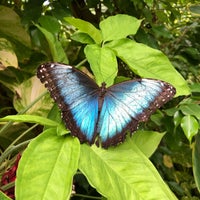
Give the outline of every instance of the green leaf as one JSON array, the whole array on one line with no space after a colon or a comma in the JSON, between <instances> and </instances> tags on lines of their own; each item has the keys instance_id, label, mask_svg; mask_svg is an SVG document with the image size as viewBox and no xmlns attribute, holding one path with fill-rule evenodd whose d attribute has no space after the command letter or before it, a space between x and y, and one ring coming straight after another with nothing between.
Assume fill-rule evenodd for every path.
<instances>
[{"instance_id":1,"label":"green leaf","mask_svg":"<svg viewBox=\"0 0 200 200\"><path fill-rule=\"evenodd\" d=\"M198 133L199 125L198 121L192 116L190 115L186 115L188 116L184 116L181 121L181 126L183 130L185 135L188 139L190 142L191 144L192 138L192 137Z\"/></svg>"},{"instance_id":2,"label":"green leaf","mask_svg":"<svg viewBox=\"0 0 200 200\"><path fill-rule=\"evenodd\" d=\"M62 120L60 110L57 104L55 103L49 112L47 118L50 119L59 123L62 123Z\"/></svg>"},{"instance_id":3,"label":"green leaf","mask_svg":"<svg viewBox=\"0 0 200 200\"><path fill-rule=\"evenodd\" d=\"M58 34L59 30L60 32L61 26L59 22L55 17L51 16L41 16L38 20L38 21L41 26L42 27L53 34Z\"/></svg>"},{"instance_id":4,"label":"green leaf","mask_svg":"<svg viewBox=\"0 0 200 200\"><path fill-rule=\"evenodd\" d=\"M7 125L3 126L1 126L0 135L0 145L2 149L6 149L13 141L22 135L22 133L26 132L30 127L25 124L22 124L16 123L11 126L7 127L5 131L4 127ZM35 137L35 133L32 132L32 131L29 131L29 132L27 135L23 136L23 141L31 139ZM1 125L3 124L2 122ZM2 157L2 154L1 155Z\"/></svg>"},{"instance_id":5,"label":"green leaf","mask_svg":"<svg viewBox=\"0 0 200 200\"><path fill-rule=\"evenodd\" d=\"M198 4L194 5L196 4L192 5L190 5L189 8L190 12L194 15L200 16L200 5Z\"/></svg>"},{"instance_id":6,"label":"green leaf","mask_svg":"<svg viewBox=\"0 0 200 200\"><path fill-rule=\"evenodd\" d=\"M140 150L141 151L148 157L149 157L154 153L158 146L161 140L164 135L165 134L154 131L138 131L134 133L133 137L133 141L137 146Z\"/></svg>"},{"instance_id":7,"label":"green leaf","mask_svg":"<svg viewBox=\"0 0 200 200\"><path fill-rule=\"evenodd\" d=\"M50 50L52 55L53 60L57 62L62 62L67 64L69 62L64 50L60 42L61 41L58 41L52 33L48 31L44 28L36 24L35 26L43 33L49 45Z\"/></svg>"},{"instance_id":8,"label":"green leaf","mask_svg":"<svg viewBox=\"0 0 200 200\"><path fill-rule=\"evenodd\" d=\"M165 114L171 117L173 117L175 114L179 109L176 107L172 107L164 110Z\"/></svg>"},{"instance_id":9,"label":"green leaf","mask_svg":"<svg viewBox=\"0 0 200 200\"><path fill-rule=\"evenodd\" d=\"M21 70L19 72L19 69L12 67L7 67L3 70L0 70L0 83L8 88L14 93L15 93L15 85L16 87L19 83L19 80L21 80L20 77L21 79L20 72L22 75Z\"/></svg>"},{"instance_id":10,"label":"green leaf","mask_svg":"<svg viewBox=\"0 0 200 200\"><path fill-rule=\"evenodd\" d=\"M97 189L98 192L108 199L127 199L148 200L152 199L167 200L175 200L176 198L164 182L155 168L152 164L147 158L137 147L137 146L132 139L128 138L125 142L116 147L111 147L107 150L101 148L97 148L94 144L91 148L87 145L81 145L81 152L79 164L79 168L81 171L87 178L90 184Z\"/></svg>"},{"instance_id":11,"label":"green leaf","mask_svg":"<svg viewBox=\"0 0 200 200\"><path fill-rule=\"evenodd\" d=\"M17 172L16 187L16 195L17 199L24 200L32 200L41 199L56 200L54 199L64 200L69 199L71 194L72 188L73 177L77 170L80 150L80 146L79 142L77 138L67 137L57 137L55 133L57 129L53 128L45 131L38 137L31 142L28 147L23 154L21 159L19 165Z\"/></svg>"},{"instance_id":12,"label":"green leaf","mask_svg":"<svg viewBox=\"0 0 200 200\"><path fill-rule=\"evenodd\" d=\"M89 63L90 63L91 70L93 71L97 84L100 85L104 82L107 84L107 87L113 84L113 83L118 71L117 64L117 60L115 54L111 49L106 47L102 47L102 48L95 44L91 45L87 45L84 50L85 53Z\"/></svg>"},{"instance_id":13,"label":"green leaf","mask_svg":"<svg viewBox=\"0 0 200 200\"><path fill-rule=\"evenodd\" d=\"M25 109L38 97L44 92L46 91L46 88L41 83L39 79L35 76L14 87L15 91L14 105L15 109L19 112ZM33 114L42 116L46 116L49 111L49 109L53 106L53 102L49 95L45 95L26 112L28 114Z\"/></svg>"},{"instance_id":14,"label":"green leaf","mask_svg":"<svg viewBox=\"0 0 200 200\"><path fill-rule=\"evenodd\" d=\"M68 23L74 26L79 30L84 33L88 34L95 42L95 43L100 44L102 40L102 38L100 30L99 30L92 24L86 21L80 19L69 17L65 17L67 18L64 18Z\"/></svg>"},{"instance_id":15,"label":"green leaf","mask_svg":"<svg viewBox=\"0 0 200 200\"><path fill-rule=\"evenodd\" d=\"M24 28L21 23L21 19L20 18L17 14L18 13L14 12L12 8L9 8L1 5L0 8L1 17L0 18L0 33L1 37L3 37L7 39L15 46L16 52L18 59L27 59L27 56L29 56L29 51L31 47L31 40L29 35Z\"/></svg>"},{"instance_id":16,"label":"green leaf","mask_svg":"<svg viewBox=\"0 0 200 200\"><path fill-rule=\"evenodd\" d=\"M179 109L182 111L184 115L192 115L196 117L198 119L200 119L200 105L196 104L183 104L181 105L180 105Z\"/></svg>"},{"instance_id":17,"label":"green leaf","mask_svg":"<svg viewBox=\"0 0 200 200\"><path fill-rule=\"evenodd\" d=\"M170 62L166 56L160 51L149 47L145 45L140 43L136 43L135 41L128 39L120 39L122 40L113 41L105 45L111 48L115 51L117 56L127 64L133 72L141 76L141 77L158 79L163 80L170 83L174 86L176 87L177 92L176 96L182 95L186 95L190 94L190 91L186 81L184 79L175 69Z\"/></svg>"},{"instance_id":18,"label":"green leaf","mask_svg":"<svg viewBox=\"0 0 200 200\"><path fill-rule=\"evenodd\" d=\"M194 92L200 93L200 83L192 83L190 86L191 91Z\"/></svg>"},{"instance_id":19,"label":"green leaf","mask_svg":"<svg viewBox=\"0 0 200 200\"><path fill-rule=\"evenodd\" d=\"M4 38L0 38L0 62L5 66L12 66L17 68L18 66L18 62L17 57L13 49L12 45L9 41Z\"/></svg>"},{"instance_id":20,"label":"green leaf","mask_svg":"<svg viewBox=\"0 0 200 200\"><path fill-rule=\"evenodd\" d=\"M193 151L192 157L193 161L193 170L195 182L199 192L200 192L200 169L199 171L200 167L200 134L197 134L195 138L195 141Z\"/></svg>"},{"instance_id":21,"label":"green leaf","mask_svg":"<svg viewBox=\"0 0 200 200\"><path fill-rule=\"evenodd\" d=\"M181 111L176 111L174 115L174 121L173 119L175 127L178 127L181 123L181 122L183 115L179 112Z\"/></svg>"},{"instance_id":22,"label":"green leaf","mask_svg":"<svg viewBox=\"0 0 200 200\"><path fill-rule=\"evenodd\" d=\"M0 200L13 200L7 196L1 191L0 192Z\"/></svg>"},{"instance_id":23,"label":"green leaf","mask_svg":"<svg viewBox=\"0 0 200 200\"><path fill-rule=\"evenodd\" d=\"M43 125L50 126L59 126L59 123L55 122L55 121L48 119L44 117L37 116L31 115L10 115L2 118L0 118L0 121L10 121L21 122L36 123Z\"/></svg>"},{"instance_id":24,"label":"green leaf","mask_svg":"<svg viewBox=\"0 0 200 200\"><path fill-rule=\"evenodd\" d=\"M161 25L157 25L152 27L153 35L155 35L156 38L162 37L169 40L172 39L172 36L169 30L162 24ZM166 17L167 18L168 18L167 14ZM156 14L158 13L157 11Z\"/></svg>"},{"instance_id":25,"label":"green leaf","mask_svg":"<svg viewBox=\"0 0 200 200\"><path fill-rule=\"evenodd\" d=\"M140 25L142 20L138 20L137 18L127 15L123 14L117 14L119 15L111 16L100 22L100 27L102 34L104 43L106 41L108 41L115 40L124 38L128 36L129 35L135 35Z\"/></svg>"},{"instance_id":26,"label":"green leaf","mask_svg":"<svg viewBox=\"0 0 200 200\"><path fill-rule=\"evenodd\" d=\"M78 32L78 31L74 33L71 37L72 39L81 43L86 44L94 44L94 40L87 34L82 32Z\"/></svg>"}]
</instances>

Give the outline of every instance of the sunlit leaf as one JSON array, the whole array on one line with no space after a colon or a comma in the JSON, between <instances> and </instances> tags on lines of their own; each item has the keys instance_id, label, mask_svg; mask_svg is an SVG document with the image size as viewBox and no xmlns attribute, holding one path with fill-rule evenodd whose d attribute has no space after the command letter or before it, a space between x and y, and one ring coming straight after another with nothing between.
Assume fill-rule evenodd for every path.
<instances>
[{"instance_id":1,"label":"sunlit leaf","mask_svg":"<svg viewBox=\"0 0 200 200\"><path fill-rule=\"evenodd\" d=\"M91 45L87 45L84 50L87 58L90 64L90 66L94 74L97 84L100 85L104 82L106 82L107 86L107 87L113 84L113 83L118 71L117 64L117 60L115 55L113 51L110 49L106 47L102 47L102 48L95 44Z\"/></svg>"},{"instance_id":2,"label":"sunlit leaf","mask_svg":"<svg viewBox=\"0 0 200 200\"><path fill-rule=\"evenodd\" d=\"M65 17L67 18L64 18L68 23L74 26L80 31L89 35L95 42L95 43L100 44L102 40L102 38L100 30L99 30L92 24L86 21L80 19L69 17Z\"/></svg>"},{"instance_id":3,"label":"sunlit leaf","mask_svg":"<svg viewBox=\"0 0 200 200\"><path fill-rule=\"evenodd\" d=\"M129 35L133 35L136 34L137 31L142 21L143 20L139 20L136 18L128 15L122 14L117 14L119 15L111 16L109 17L100 22L100 28L102 32L103 40L104 42L107 41L115 40L125 38Z\"/></svg>"},{"instance_id":4,"label":"sunlit leaf","mask_svg":"<svg viewBox=\"0 0 200 200\"><path fill-rule=\"evenodd\" d=\"M0 121L9 121L22 122L37 123L42 125L51 126L56 126L60 125L56 122L47 118L38 116L30 115L8 115L8 116L1 118L0 117Z\"/></svg>"},{"instance_id":5,"label":"sunlit leaf","mask_svg":"<svg viewBox=\"0 0 200 200\"><path fill-rule=\"evenodd\" d=\"M128 138L125 142L116 147L112 147L107 150L94 146L90 147L87 145L81 145L81 152L79 164L79 168L86 177L91 185L96 188L98 192L108 199L125 199L150 200L154 199L167 200L175 200L176 198L164 182L155 168L152 164L143 153L139 150L134 141Z\"/></svg>"},{"instance_id":6,"label":"sunlit leaf","mask_svg":"<svg viewBox=\"0 0 200 200\"><path fill-rule=\"evenodd\" d=\"M164 135L165 134L154 131L137 131L133 136L133 141L142 152L148 157L150 157L154 152L157 148L161 140Z\"/></svg>"},{"instance_id":7,"label":"sunlit leaf","mask_svg":"<svg viewBox=\"0 0 200 200\"><path fill-rule=\"evenodd\" d=\"M184 79L175 69L172 65L167 57L160 51L149 47L143 44L135 42L135 41L128 39L120 39L122 40L113 41L105 45L111 48L115 51L117 56L122 60L129 66L131 70L142 77L149 78L153 78L163 80L172 84L176 88L177 92L176 96L182 95L186 95L190 94L190 91L186 81Z\"/></svg>"},{"instance_id":8,"label":"sunlit leaf","mask_svg":"<svg viewBox=\"0 0 200 200\"><path fill-rule=\"evenodd\" d=\"M41 199L56 200L54 199L64 200L69 199L71 194L72 188L73 177L77 170L80 150L79 142L77 138L67 137L58 137L56 134L56 129L52 128L45 131L38 137L31 142L28 147L23 154L21 159L19 165L17 172L16 189L16 198L22 200L32 200Z\"/></svg>"}]
</instances>

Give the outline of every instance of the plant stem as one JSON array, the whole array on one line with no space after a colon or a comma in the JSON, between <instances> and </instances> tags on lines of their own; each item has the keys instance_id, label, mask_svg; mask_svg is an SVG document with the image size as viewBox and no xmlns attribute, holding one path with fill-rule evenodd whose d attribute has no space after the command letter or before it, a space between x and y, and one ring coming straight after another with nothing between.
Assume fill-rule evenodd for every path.
<instances>
[{"instance_id":1,"label":"plant stem","mask_svg":"<svg viewBox=\"0 0 200 200\"><path fill-rule=\"evenodd\" d=\"M13 147L12 145L8 150L7 148L7 151L2 154L0 158L0 166L1 164L5 159L8 155L12 154L13 151L17 151L16 150L28 145L32 139L25 141Z\"/></svg>"},{"instance_id":2,"label":"plant stem","mask_svg":"<svg viewBox=\"0 0 200 200\"><path fill-rule=\"evenodd\" d=\"M25 135L37 126L39 124L34 124L34 125L30 127L30 128L25 131L17 138L6 148L5 152L10 148L13 146L14 146L15 142L16 144L17 142L18 141Z\"/></svg>"},{"instance_id":3,"label":"plant stem","mask_svg":"<svg viewBox=\"0 0 200 200\"><path fill-rule=\"evenodd\" d=\"M84 64L87 60L88 59L85 59L83 60L76 65L75 67L77 68Z\"/></svg>"},{"instance_id":4,"label":"plant stem","mask_svg":"<svg viewBox=\"0 0 200 200\"><path fill-rule=\"evenodd\" d=\"M13 182L15 181L11 182L5 185L1 186L0 190L1 189L3 191L5 191L15 186L15 182Z\"/></svg>"},{"instance_id":5,"label":"plant stem","mask_svg":"<svg viewBox=\"0 0 200 200\"><path fill-rule=\"evenodd\" d=\"M96 199L101 200L103 198L101 197L96 197L87 195L79 194L73 194L73 196L75 196L89 199Z\"/></svg>"}]
</instances>

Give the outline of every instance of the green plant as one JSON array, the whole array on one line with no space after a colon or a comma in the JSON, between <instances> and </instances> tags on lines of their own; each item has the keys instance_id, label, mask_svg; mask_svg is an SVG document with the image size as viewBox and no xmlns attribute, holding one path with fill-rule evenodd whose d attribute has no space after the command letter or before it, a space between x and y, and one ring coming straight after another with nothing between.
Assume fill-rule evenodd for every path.
<instances>
[{"instance_id":1,"label":"green plant","mask_svg":"<svg viewBox=\"0 0 200 200\"><path fill-rule=\"evenodd\" d=\"M16 121L42 123L46 127L44 132L31 142L23 154L18 168L16 186L16 197L20 199L27 199L34 194L34 198L40 199L45 197L54 199L59 197L59 199L65 199L70 197L73 177L78 169L86 176L91 185L97 189L97 191L109 199L133 198L148 198L153 197L155 193L149 191L160 191L155 195L161 199L175 199L175 197L170 191L162 180L158 173L151 163L146 156L151 156L155 150L161 138L159 134L155 132L139 131L134 138L129 138L122 144L116 147L112 147L106 150L94 146L90 147L86 144L80 145L77 138L73 138L67 135L65 129L59 125L60 121L56 122L48 120L32 115L17 115L3 118L2 120L12 120ZM71 18L66 18L66 21L77 27L79 31L74 33L72 38L81 41L89 41L84 50L98 85L105 81L109 87L113 83L117 73L117 56L125 63L136 73L141 76L161 79L172 83L177 88L177 95L190 93L184 80L172 66L166 57L159 51L138 43L125 37L136 33L141 21L127 15L117 15L103 20L100 24L101 31L97 29L91 24L82 20ZM49 33L45 30L37 25L47 39L50 46L53 46L54 39L49 38ZM141 141L145 141L148 137L148 145L141 145ZM61 58L55 56L56 61L62 61ZM151 183L151 190L147 191L144 189L149 187ZM52 128L53 125L60 128ZM123 25L126 20L126 26ZM106 190L109 186L110 190ZM113 27L115 31L113 34ZM40 189L38 192L38 185Z\"/></svg>"},{"instance_id":2,"label":"green plant","mask_svg":"<svg viewBox=\"0 0 200 200\"><path fill-rule=\"evenodd\" d=\"M30 1L25 6L25 17L21 19L29 27L30 35L24 31L16 14L10 9L1 6L1 14L9 17L7 23L12 22L14 31L18 26L20 35L12 35L12 30L1 25L0 32L7 40L1 41L8 46L11 54L16 53L21 68L8 67L0 73L0 79L3 90L10 99L14 97L13 105L18 114L2 118L2 128L0 132L0 144L3 151L0 158L1 175L8 159L24 148L38 132L43 132L31 142L23 154L17 174L16 189L16 196L19 200L32 198L65 199L70 197L72 190L72 181L81 183L86 196L82 194L73 194L73 198L79 197L86 198L93 196L97 199L103 198L88 186L88 182L82 179L84 174L91 186L95 188L101 194L109 199L123 199L127 196L131 199L152 198L156 197L160 199L177 199L163 181L163 178L178 197L187 197L192 198L198 196L197 192L193 193L193 189L199 188L199 137L199 111L199 88L198 83L191 86L192 96L186 97L190 92L186 82L174 68L165 55L159 51L137 42L143 42L157 49L159 41L168 55L175 63L181 74L191 82L198 79L198 74L191 79L191 71L187 71L187 75L181 71L179 60L186 61L179 56L174 56L172 52L168 50L167 42L171 39L171 46L177 33L175 29L167 32L164 25L160 29L158 22L166 22L173 27L172 17L168 20L157 12L152 12L149 8L156 10L154 5L148 2L148 9L144 1L136 2L130 6L129 0L119 8L128 14L134 6L136 11L134 15L141 18L140 13L145 13L145 20L143 21L127 15L118 15L102 20L98 28L88 22L68 17L64 21L61 17L69 15L68 11L64 13L56 1L51 3L55 6L55 10L50 11L46 8L45 15L37 18L41 13L41 5L36 5L34 15L28 15L29 7ZM167 81L176 87L177 91L176 99L154 114L149 122L141 126L131 139L128 135L124 143L106 150L85 144L80 145L78 138L72 138L61 122L59 110L55 105L51 110L53 103L46 91L34 75L38 64L51 60L73 64L78 62L77 67L90 67L97 83L106 82L108 86L116 82L122 81L133 77L133 71L135 76L155 78ZM16 114L12 107L6 110L6 103L1 110L1 116ZM162 5L168 5L165 9L171 12L174 17L178 10L163 0ZM154 28L148 30L144 28L144 24L151 21L154 15L158 16L158 21L149 24ZM108 5L109 10L101 14L105 16L110 15L115 7ZM35 25L29 25L30 21L26 21L28 16L33 20ZM37 131L42 128L38 124L45 126L44 131ZM186 70L189 63L189 59L184 65ZM16 61L8 64L16 67ZM6 44L7 41L12 41L12 46ZM190 171L193 167L194 180ZM179 49L183 46L173 45ZM193 164L190 158L193 154ZM154 164L154 167L149 159L150 157ZM32 48L30 44L30 37L32 41ZM8 167L13 163L8 162ZM49 16L52 12L55 16ZM3 121L9 121L6 125Z\"/></svg>"}]
</instances>

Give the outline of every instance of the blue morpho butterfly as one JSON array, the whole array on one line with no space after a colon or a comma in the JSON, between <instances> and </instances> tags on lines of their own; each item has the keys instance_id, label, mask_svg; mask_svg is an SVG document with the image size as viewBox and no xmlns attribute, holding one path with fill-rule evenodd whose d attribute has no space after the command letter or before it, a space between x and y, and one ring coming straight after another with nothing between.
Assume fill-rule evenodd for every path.
<instances>
[{"instance_id":1,"label":"blue morpho butterfly","mask_svg":"<svg viewBox=\"0 0 200 200\"><path fill-rule=\"evenodd\" d=\"M141 79L125 81L111 86L107 88L104 82L100 88L89 76L73 67L68 65L57 63L45 63L38 67L37 76L49 91L52 97L58 105L62 112L62 117L67 127L71 132L71 134L79 138L80 142L88 142L90 145L96 142L101 142L102 147L106 148L111 145L115 145L124 141L127 130L131 133L136 130L139 122L147 121L150 116L153 112L171 99L176 93L175 88L168 83L159 80L149 79Z\"/></svg>"}]
</instances>

